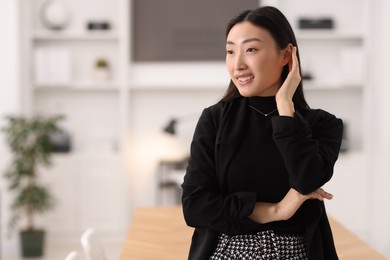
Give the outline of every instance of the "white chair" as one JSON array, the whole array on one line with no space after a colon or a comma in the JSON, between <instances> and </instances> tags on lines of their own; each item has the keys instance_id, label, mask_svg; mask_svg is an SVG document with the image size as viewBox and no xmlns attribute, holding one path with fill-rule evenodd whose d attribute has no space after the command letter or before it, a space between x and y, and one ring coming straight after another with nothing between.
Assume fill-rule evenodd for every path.
<instances>
[{"instance_id":1,"label":"white chair","mask_svg":"<svg viewBox=\"0 0 390 260\"><path fill-rule=\"evenodd\" d=\"M86 255L86 259L89 260L106 260L105 252L103 247L94 229L93 230L92 228L87 230L82 234L81 239L81 244Z\"/></svg>"},{"instance_id":2,"label":"white chair","mask_svg":"<svg viewBox=\"0 0 390 260\"><path fill-rule=\"evenodd\" d=\"M65 260L81 260L79 253L75 251L71 251L66 257Z\"/></svg>"}]
</instances>

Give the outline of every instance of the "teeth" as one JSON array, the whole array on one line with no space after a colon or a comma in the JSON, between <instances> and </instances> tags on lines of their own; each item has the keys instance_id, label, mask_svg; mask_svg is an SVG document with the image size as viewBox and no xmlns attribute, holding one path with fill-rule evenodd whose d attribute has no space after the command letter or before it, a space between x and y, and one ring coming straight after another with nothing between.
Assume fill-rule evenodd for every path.
<instances>
[{"instance_id":1,"label":"teeth","mask_svg":"<svg viewBox=\"0 0 390 260\"><path fill-rule=\"evenodd\" d=\"M254 76L249 76L245 77L240 77L236 78L239 80L237 81L244 82L248 81L254 78Z\"/></svg>"}]
</instances>

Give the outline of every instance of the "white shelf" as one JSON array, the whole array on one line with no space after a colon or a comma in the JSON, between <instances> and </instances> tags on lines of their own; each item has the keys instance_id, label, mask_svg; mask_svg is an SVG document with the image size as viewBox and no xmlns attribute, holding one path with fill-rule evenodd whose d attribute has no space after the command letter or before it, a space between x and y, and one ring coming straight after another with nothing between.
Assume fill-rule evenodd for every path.
<instances>
[{"instance_id":1,"label":"white shelf","mask_svg":"<svg viewBox=\"0 0 390 260\"><path fill-rule=\"evenodd\" d=\"M305 90L315 90L328 91L332 91L337 90L335 91L344 90L359 90L359 91L363 89L363 83L361 84L346 83L338 82L340 83L334 82L319 82L303 80L303 85Z\"/></svg>"},{"instance_id":2,"label":"white shelf","mask_svg":"<svg viewBox=\"0 0 390 260\"><path fill-rule=\"evenodd\" d=\"M338 40L349 40L360 41L364 40L364 36L363 33L355 32L357 33L351 32L343 32L331 31L309 30L297 30L296 34L296 38L299 40L329 40L333 41Z\"/></svg>"},{"instance_id":3,"label":"white shelf","mask_svg":"<svg viewBox=\"0 0 390 260\"><path fill-rule=\"evenodd\" d=\"M36 90L40 90L45 91L47 90L52 91L61 90L84 91L118 91L119 89L119 83L112 81L103 82L85 81L80 81L80 82L58 83L34 83L34 89Z\"/></svg>"},{"instance_id":4,"label":"white shelf","mask_svg":"<svg viewBox=\"0 0 390 260\"><path fill-rule=\"evenodd\" d=\"M156 91L165 90L186 91L218 91L216 90L224 91L226 90L229 83L229 82L224 83L226 84L205 84L203 83L198 85L189 83L175 84L177 83L171 84L137 84L130 84L129 91Z\"/></svg>"},{"instance_id":5,"label":"white shelf","mask_svg":"<svg viewBox=\"0 0 390 260\"><path fill-rule=\"evenodd\" d=\"M67 41L115 41L120 39L117 33L109 31L105 32L106 31L92 32L62 31L35 31L32 35L32 39L40 41L50 41L54 40Z\"/></svg>"}]
</instances>

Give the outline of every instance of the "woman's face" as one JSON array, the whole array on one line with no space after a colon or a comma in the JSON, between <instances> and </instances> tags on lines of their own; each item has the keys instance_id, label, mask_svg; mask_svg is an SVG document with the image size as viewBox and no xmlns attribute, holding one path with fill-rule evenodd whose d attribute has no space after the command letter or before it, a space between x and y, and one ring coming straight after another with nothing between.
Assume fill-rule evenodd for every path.
<instances>
[{"instance_id":1,"label":"woman's face","mask_svg":"<svg viewBox=\"0 0 390 260\"><path fill-rule=\"evenodd\" d=\"M255 96L271 96L276 94L281 84L280 79L283 68L289 61L290 59L286 50L279 50L275 41L267 30L260 27L256 26L249 22L242 22L233 26L228 35L226 45L226 63L228 71L233 82L237 87L241 95L246 97Z\"/></svg>"}]
</instances>

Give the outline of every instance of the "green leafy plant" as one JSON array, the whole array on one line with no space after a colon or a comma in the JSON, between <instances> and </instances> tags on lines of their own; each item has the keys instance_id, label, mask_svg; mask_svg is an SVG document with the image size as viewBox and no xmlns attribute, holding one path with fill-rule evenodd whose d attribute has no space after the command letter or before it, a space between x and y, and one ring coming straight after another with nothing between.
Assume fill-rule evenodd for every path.
<instances>
[{"instance_id":1,"label":"green leafy plant","mask_svg":"<svg viewBox=\"0 0 390 260\"><path fill-rule=\"evenodd\" d=\"M7 143L13 156L12 160L4 175L9 183L9 189L15 193L15 197L13 203L11 204L12 214L9 224L10 231L14 228L20 218L24 215L27 221L27 231L34 231L34 215L37 213L42 213L50 209L54 206L54 200L48 188L38 183L38 167L47 167L51 165L51 151L52 147L50 139L50 135L59 130L57 124L63 117L58 115L49 117L36 116L29 118L21 116L6 116L7 125L2 129L5 134Z\"/></svg>"}]
</instances>

